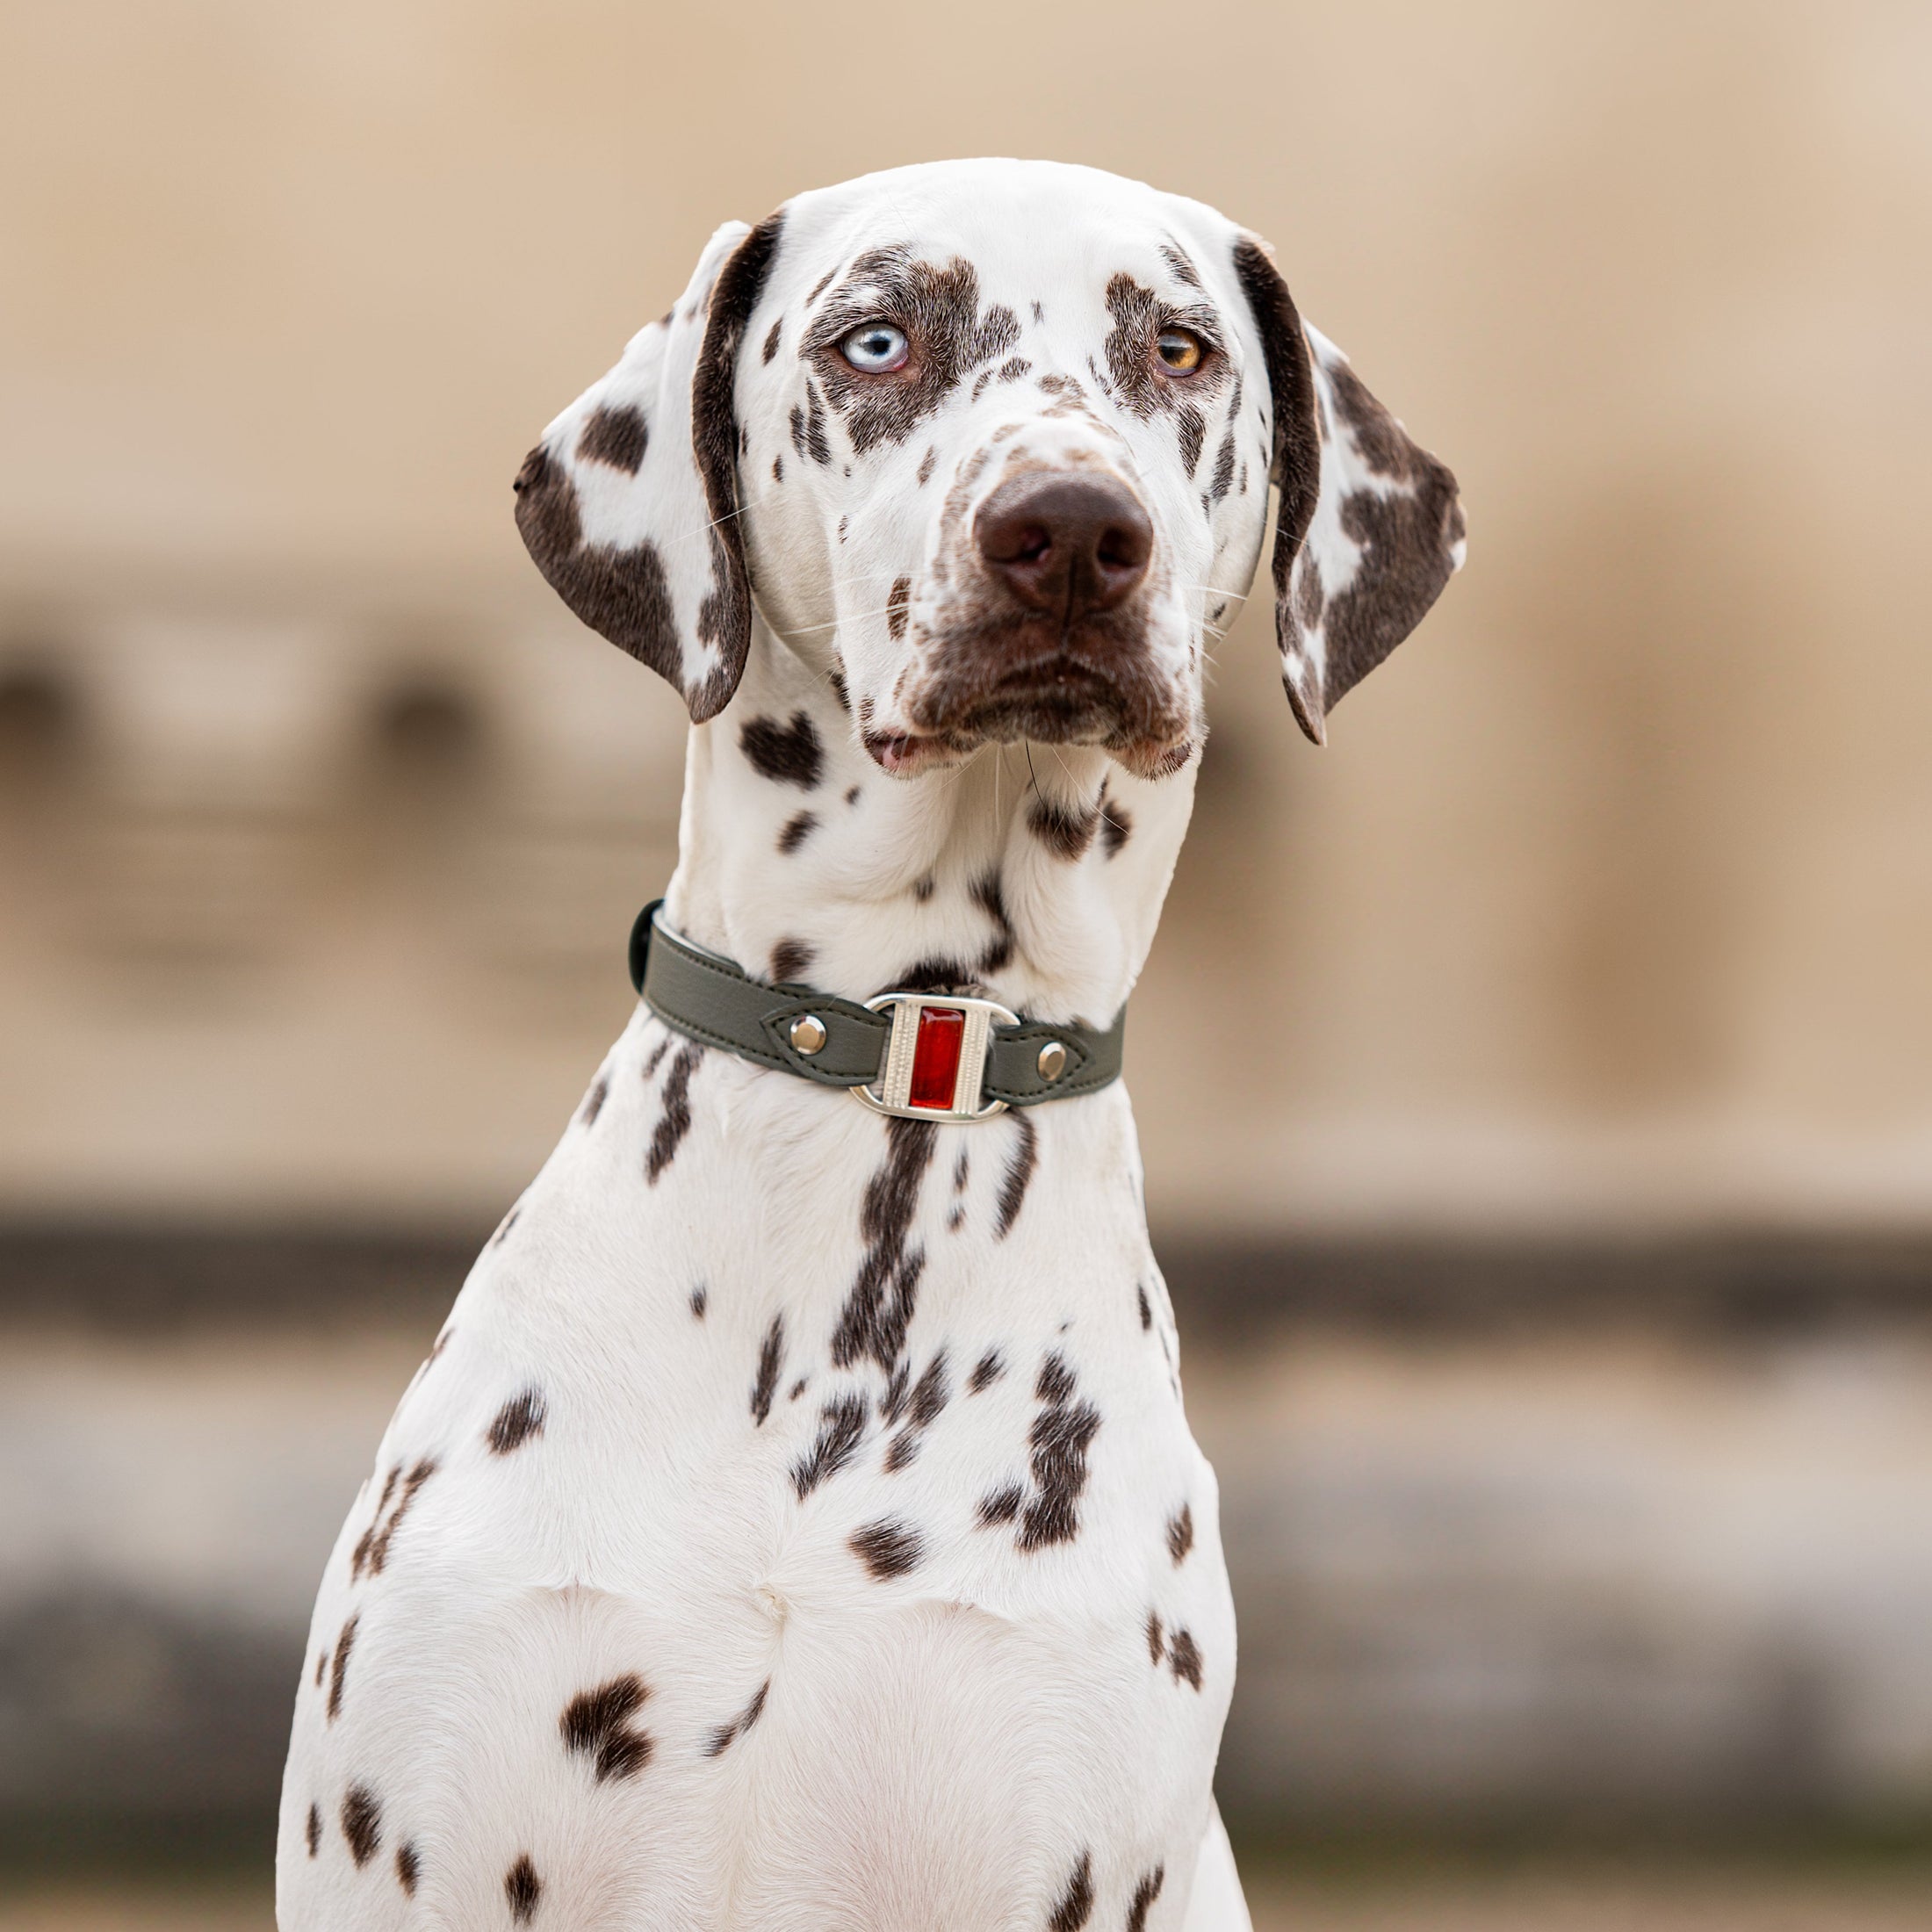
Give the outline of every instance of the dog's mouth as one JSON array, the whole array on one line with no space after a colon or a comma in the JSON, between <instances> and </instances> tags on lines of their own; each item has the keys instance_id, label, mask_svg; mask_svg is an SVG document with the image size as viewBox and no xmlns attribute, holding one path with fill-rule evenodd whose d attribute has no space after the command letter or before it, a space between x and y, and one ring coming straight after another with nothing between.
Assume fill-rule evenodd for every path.
<instances>
[{"instance_id":1,"label":"dog's mouth","mask_svg":"<svg viewBox=\"0 0 1932 1932\"><path fill-rule=\"evenodd\" d=\"M930 674L905 698L908 729L900 732L866 732L866 748L885 771L905 773L972 751L987 742L1097 746L1144 776L1179 768L1193 747L1192 710L1155 666L1140 639L1089 627L1042 638L1030 626L1002 626L993 636L948 638L933 649Z\"/></svg>"}]
</instances>

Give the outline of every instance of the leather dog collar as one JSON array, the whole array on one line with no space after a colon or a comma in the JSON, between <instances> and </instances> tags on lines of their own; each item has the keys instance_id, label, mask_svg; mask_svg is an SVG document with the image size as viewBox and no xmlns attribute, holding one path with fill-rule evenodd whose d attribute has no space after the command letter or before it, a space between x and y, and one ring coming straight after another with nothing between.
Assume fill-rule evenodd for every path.
<instances>
[{"instance_id":1,"label":"leather dog collar","mask_svg":"<svg viewBox=\"0 0 1932 1932\"><path fill-rule=\"evenodd\" d=\"M962 1122L987 1119L1006 1109L1093 1092L1119 1078L1122 1059L1125 1007L1107 1031L1027 1020L991 998L893 991L861 1004L798 984L770 986L750 977L732 962L696 946L664 923L661 899L646 905L634 924L630 942L630 976L641 996L665 1023L696 1040L822 1085L846 1088L874 1111L919 1120Z\"/></svg>"}]
</instances>

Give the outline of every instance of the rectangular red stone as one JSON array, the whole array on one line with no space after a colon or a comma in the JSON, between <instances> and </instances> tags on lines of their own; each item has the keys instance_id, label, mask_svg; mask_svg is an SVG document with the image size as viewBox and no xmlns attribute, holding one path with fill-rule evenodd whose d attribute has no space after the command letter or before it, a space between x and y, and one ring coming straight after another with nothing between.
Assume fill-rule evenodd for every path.
<instances>
[{"instance_id":1,"label":"rectangular red stone","mask_svg":"<svg viewBox=\"0 0 1932 1932\"><path fill-rule=\"evenodd\" d=\"M965 1013L958 1009L927 1007L919 1010L908 1103L914 1107L947 1111L953 1107L963 1036Z\"/></svg>"}]
</instances>

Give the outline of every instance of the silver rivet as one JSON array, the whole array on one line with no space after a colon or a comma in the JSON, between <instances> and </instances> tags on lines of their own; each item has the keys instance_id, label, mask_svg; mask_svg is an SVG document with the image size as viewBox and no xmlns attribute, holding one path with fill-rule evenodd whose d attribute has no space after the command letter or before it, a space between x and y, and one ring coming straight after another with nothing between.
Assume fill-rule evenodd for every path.
<instances>
[{"instance_id":1,"label":"silver rivet","mask_svg":"<svg viewBox=\"0 0 1932 1932\"><path fill-rule=\"evenodd\" d=\"M789 1042L797 1052L804 1056L811 1056L821 1051L827 1042L828 1034L824 1023L816 1016L807 1013L800 1016L793 1021L789 1033Z\"/></svg>"},{"instance_id":2,"label":"silver rivet","mask_svg":"<svg viewBox=\"0 0 1932 1932\"><path fill-rule=\"evenodd\" d=\"M1038 1056L1037 1064L1041 1076L1049 1082L1056 1081L1064 1071L1067 1062L1067 1051L1063 1043L1056 1040L1051 1040L1042 1046Z\"/></svg>"}]
</instances>

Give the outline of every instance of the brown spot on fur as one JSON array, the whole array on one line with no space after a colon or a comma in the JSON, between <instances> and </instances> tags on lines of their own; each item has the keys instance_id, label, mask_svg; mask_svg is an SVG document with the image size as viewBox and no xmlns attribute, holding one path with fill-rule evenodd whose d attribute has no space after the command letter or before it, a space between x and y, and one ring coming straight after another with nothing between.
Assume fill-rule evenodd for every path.
<instances>
[{"instance_id":1,"label":"brown spot on fur","mask_svg":"<svg viewBox=\"0 0 1932 1932\"><path fill-rule=\"evenodd\" d=\"M751 1400L751 1410L755 1425L761 1426L768 1417L782 1366L783 1342L783 1323L782 1314L775 1315L762 1343Z\"/></svg>"},{"instance_id":2,"label":"brown spot on fur","mask_svg":"<svg viewBox=\"0 0 1932 1932\"><path fill-rule=\"evenodd\" d=\"M319 1689L323 1683L328 1659L328 1653L326 1649L317 1654L314 1677L314 1685Z\"/></svg>"},{"instance_id":3,"label":"brown spot on fur","mask_svg":"<svg viewBox=\"0 0 1932 1932\"><path fill-rule=\"evenodd\" d=\"M1226 497L1231 487L1235 470L1236 454L1234 423L1230 418L1217 452L1215 466L1208 494L1210 500L1217 501Z\"/></svg>"},{"instance_id":4,"label":"brown spot on fur","mask_svg":"<svg viewBox=\"0 0 1932 1932\"><path fill-rule=\"evenodd\" d=\"M831 283L837 272L835 267L827 271L812 288L806 297L804 306L808 308L815 304L818 298Z\"/></svg>"},{"instance_id":5,"label":"brown spot on fur","mask_svg":"<svg viewBox=\"0 0 1932 1932\"><path fill-rule=\"evenodd\" d=\"M1005 1365L998 1349L989 1348L976 1365L968 1381L969 1394L977 1394L984 1391L1003 1374Z\"/></svg>"},{"instance_id":6,"label":"brown spot on fur","mask_svg":"<svg viewBox=\"0 0 1932 1932\"><path fill-rule=\"evenodd\" d=\"M579 461L596 461L634 476L638 472L647 448L648 434L645 418L635 407L628 406L600 406L587 421L575 448Z\"/></svg>"},{"instance_id":7,"label":"brown spot on fur","mask_svg":"<svg viewBox=\"0 0 1932 1932\"><path fill-rule=\"evenodd\" d=\"M690 1081L703 1056L703 1048L694 1042L683 1045L674 1058L662 1091L663 1112L653 1132L645 1163L646 1183L654 1186L673 1160L692 1122L689 1098Z\"/></svg>"},{"instance_id":8,"label":"brown spot on fur","mask_svg":"<svg viewBox=\"0 0 1932 1932\"><path fill-rule=\"evenodd\" d=\"M1161 1619L1157 1613L1150 1611L1146 1626L1146 1636L1151 1662L1157 1666L1162 1662L1164 1653L1164 1636Z\"/></svg>"},{"instance_id":9,"label":"brown spot on fur","mask_svg":"<svg viewBox=\"0 0 1932 1932\"><path fill-rule=\"evenodd\" d=\"M896 1472L909 1464L916 1455L924 1434L949 1401L946 1350L937 1351L912 1389L905 1403L905 1424L889 1444L883 1465L888 1472ZM890 1419L898 1420L897 1413Z\"/></svg>"},{"instance_id":10,"label":"brown spot on fur","mask_svg":"<svg viewBox=\"0 0 1932 1932\"><path fill-rule=\"evenodd\" d=\"M694 1318L703 1322L706 1314L708 1304L708 1290L701 1285L693 1290L689 1298L689 1307Z\"/></svg>"},{"instance_id":11,"label":"brown spot on fur","mask_svg":"<svg viewBox=\"0 0 1932 1932\"><path fill-rule=\"evenodd\" d=\"M795 853L818 824L817 815L809 811L802 811L790 818L782 829L777 843L777 849L782 854L789 855Z\"/></svg>"},{"instance_id":12,"label":"brown spot on fur","mask_svg":"<svg viewBox=\"0 0 1932 1932\"><path fill-rule=\"evenodd\" d=\"M801 458L809 458L823 465L830 465L833 457L826 434L824 406L816 385L807 384L807 407L794 406L790 413L790 434L793 445Z\"/></svg>"},{"instance_id":13,"label":"brown spot on fur","mask_svg":"<svg viewBox=\"0 0 1932 1932\"><path fill-rule=\"evenodd\" d=\"M1031 1469L1037 1492L1027 1506L1016 1540L1020 1551L1029 1553L1051 1545L1071 1541L1078 1535L1078 1503L1087 1481L1087 1457L1092 1440L1100 1425L1099 1413L1090 1402L1075 1402L1076 1379L1063 1357L1056 1352L1042 1363L1035 1394L1043 1405L1029 1432Z\"/></svg>"},{"instance_id":14,"label":"brown spot on fur","mask_svg":"<svg viewBox=\"0 0 1932 1932\"><path fill-rule=\"evenodd\" d=\"M1184 1503L1179 1510L1168 1523L1166 1533L1167 1545L1174 1565L1178 1568L1184 1561L1193 1547L1194 1534L1191 1505Z\"/></svg>"},{"instance_id":15,"label":"brown spot on fur","mask_svg":"<svg viewBox=\"0 0 1932 1932\"><path fill-rule=\"evenodd\" d=\"M333 1723L339 1715L342 1707L348 1665L359 1626L359 1613L350 1615L341 1628L334 1648L329 1677L329 1688L326 1708L327 1722Z\"/></svg>"},{"instance_id":16,"label":"brown spot on fur","mask_svg":"<svg viewBox=\"0 0 1932 1932\"><path fill-rule=\"evenodd\" d=\"M667 1029L642 1065L642 1077L647 1082L652 1078L667 1053L676 1036Z\"/></svg>"},{"instance_id":17,"label":"brown spot on fur","mask_svg":"<svg viewBox=\"0 0 1932 1932\"><path fill-rule=\"evenodd\" d=\"M1030 830L1056 856L1070 862L1078 861L1088 850L1099 823L1099 808L1071 808L1037 791L1028 805L1027 820Z\"/></svg>"},{"instance_id":18,"label":"brown spot on fur","mask_svg":"<svg viewBox=\"0 0 1932 1932\"><path fill-rule=\"evenodd\" d=\"M1206 422L1199 408L1191 402L1181 406L1176 416L1180 451L1185 472L1192 479L1198 465L1206 434Z\"/></svg>"},{"instance_id":19,"label":"brown spot on fur","mask_svg":"<svg viewBox=\"0 0 1932 1932\"><path fill-rule=\"evenodd\" d=\"M374 1517L352 1552L351 1581L360 1581L364 1575L380 1575L386 1564L396 1532L425 1482L435 1474L438 1466L434 1458L423 1457L411 1467L397 1492L401 1464L393 1466L387 1477Z\"/></svg>"},{"instance_id":20,"label":"brown spot on fur","mask_svg":"<svg viewBox=\"0 0 1932 1932\"><path fill-rule=\"evenodd\" d=\"M535 1914L544 1887L528 1853L520 1856L506 1874L503 1889L514 1921L519 1924L529 1922Z\"/></svg>"},{"instance_id":21,"label":"brown spot on fur","mask_svg":"<svg viewBox=\"0 0 1932 1932\"><path fill-rule=\"evenodd\" d=\"M1091 1853L1083 1851L1049 1920L1049 1932L1078 1932L1087 1924L1093 1905Z\"/></svg>"},{"instance_id":22,"label":"brown spot on fur","mask_svg":"<svg viewBox=\"0 0 1932 1932\"><path fill-rule=\"evenodd\" d=\"M998 971L1010 962L1016 936L1004 899L1001 881L997 871L982 877L971 888L971 898L994 923L995 937L982 955L979 963L981 972L988 974Z\"/></svg>"},{"instance_id":23,"label":"brown spot on fur","mask_svg":"<svg viewBox=\"0 0 1932 1932\"><path fill-rule=\"evenodd\" d=\"M566 1752L591 1759L597 1784L631 1777L648 1765L655 1746L650 1734L630 1728L631 1720L651 1694L640 1677L634 1673L620 1676L572 1698L559 1719L559 1730Z\"/></svg>"},{"instance_id":24,"label":"brown spot on fur","mask_svg":"<svg viewBox=\"0 0 1932 1932\"><path fill-rule=\"evenodd\" d=\"M1185 1681L1198 1691L1202 1688L1202 1659L1198 1647L1189 1633L1184 1629L1176 1629L1170 1639L1170 1665L1176 1683Z\"/></svg>"},{"instance_id":25,"label":"brown spot on fur","mask_svg":"<svg viewBox=\"0 0 1932 1932\"><path fill-rule=\"evenodd\" d=\"M782 453L774 456L771 472L773 481L777 484L782 484L783 473Z\"/></svg>"},{"instance_id":26,"label":"brown spot on fur","mask_svg":"<svg viewBox=\"0 0 1932 1932\"><path fill-rule=\"evenodd\" d=\"M1132 1899L1126 1923L1125 1932L1144 1932L1149 1913L1162 1891L1164 1877L1164 1864L1160 1864L1140 1880Z\"/></svg>"},{"instance_id":27,"label":"brown spot on fur","mask_svg":"<svg viewBox=\"0 0 1932 1932\"><path fill-rule=\"evenodd\" d=\"M1032 365L1026 358L1014 357L1002 364L997 372L998 379L1003 384L1020 379L1030 371Z\"/></svg>"},{"instance_id":28,"label":"brown spot on fur","mask_svg":"<svg viewBox=\"0 0 1932 1932\"><path fill-rule=\"evenodd\" d=\"M978 1506L978 1518L982 1526L990 1527L1015 1520L1025 1497L1024 1485L1013 1481L984 1496Z\"/></svg>"},{"instance_id":29,"label":"brown spot on fur","mask_svg":"<svg viewBox=\"0 0 1932 1932\"><path fill-rule=\"evenodd\" d=\"M894 1117L886 1120L886 1159L868 1182L861 1206L861 1232L868 1246L832 1338L833 1364L842 1369L868 1358L889 1373L901 1352L925 1259L923 1248L907 1248L906 1241L923 1179L936 1146L937 1128L932 1123Z\"/></svg>"},{"instance_id":30,"label":"brown spot on fur","mask_svg":"<svg viewBox=\"0 0 1932 1932\"><path fill-rule=\"evenodd\" d=\"M915 1530L902 1522L883 1519L856 1530L848 1539L848 1546L860 1557L875 1580L883 1581L907 1573L917 1566L923 1554L922 1539Z\"/></svg>"},{"instance_id":31,"label":"brown spot on fur","mask_svg":"<svg viewBox=\"0 0 1932 1932\"><path fill-rule=\"evenodd\" d=\"M530 1387L507 1401L490 1424L485 1438L493 1454L505 1455L523 1445L532 1436L542 1432L547 1412L544 1398L538 1390Z\"/></svg>"},{"instance_id":32,"label":"brown spot on fur","mask_svg":"<svg viewBox=\"0 0 1932 1932\"><path fill-rule=\"evenodd\" d=\"M998 1200L995 1232L996 1239L1005 1239L1016 1222L1035 1169L1037 1157L1037 1133L1029 1114L1018 1111L1013 1114L1017 1136L1006 1168Z\"/></svg>"},{"instance_id":33,"label":"brown spot on fur","mask_svg":"<svg viewBox=\"0 0 1932 1932\"><path fill-rule=\"evenodd\" d=\"M595 1124L608 1096L609 1085L608 1073L600 1073L587 1093L578 1113L578 1123L587 1128Z\"/></svg>"},{"instance_id":34,"label":"brown spot on fur","mask_svg":"<svg viewBox=\"0 0 1932 1932\"><path fill-rule=\"evenodd\" d=\"M713 1730L705 1749L705 1755L713 1757L719 1755L739 1737L754 1727L764 1709L770 1687L770 1679L767 1678L758 1688L744 1712L726 1724Z\"/></svg>"},{"instance_id":35,"label":"brown spot on fur","mask_svg":"<svg viewBox=\"0 0 1932 1932\"><path fill-rule=\"evenodd\" d=\"M889 634L895 640L903 638L906 630L911 585L909 577L900 576L894 582L888 598L887 613Z\"/></svg>"},{"instance_id":36,"label":"brown spot on fur","mask_svg":"<svg viewBox=\"0 0 1932 1932\"><path fill-rule=\"evenodd\" d=\"M1199 289L1203 285L1199 272L1192 260L1179 246L1170 242L1163 244L1159 251L1179 280L1191 287Z\"/></svg>"},{"instance_id":37,"label":"brown spot on fur","mask_svg":"<svg viewBox=\"0 0 1932 1932\"><path fill-rule=\"evenodd\" d=\"M781 343L782 327L782 316L775 320L763 344L761 360L768 365L776 356Z\"/></svg>"},{"instance_id":38,"label":"brown spot on fur","mask_svg":"<svg viewBox=\"0 0 1932 1932\"><path fill-rule=\"evenodd\" d=\"M917 471L917 484L922 487L929 481L936 462L936 447L929 447Z\"/></svg>"},{"instance_id":39,"label":"brown spot on fur","mask_svg":"<svg viewBox=\"0 0 1932 1932\"><path fill-rule=\"evenodd\" d=\"M305 1827L305 1838L308 1855L312 1859L318 1856L322 1827L322 1823L319 1806L312 1802L308 1809Z\"/></svg>"},{"instance_id":40,"label":"brown spot on fur","mask_svg":"<svg viewBox=\"0 0 1932 1932\"><path fill-rule=\"evenodd\" d=\"M869 1407L863 1395L847 1392L823 1408L818 1435L811 1450L792 1467L794 1487L800 1499L850 1462L863 1438Z\"/></svg>"},{"instance_id":41,"label":"brown spot on fur","mask_svg":"<svg viewBox=\"0 0 1932 1932\"><path fill-rule=\"evenodd\" d=\"M381 1811L378 1800L366 1784L351 1784L343 1799L339 1816L340 1827L357 1867L366 1865L381 1846Z\"/></svg>"},{"instance_id":42,"label":"brown spot on fur","mask_svg":"<svg viewBox=\"0 0 1932 1932\"><path fill-rule=\"evenodd\" d=\"M1144 1331L1150 1330L1152 1323L1151 1310L1144 1286L1136 1284L1136 1297L1141 1325Z\"/></svg>"},{"instance_id":43,"label":"brown spot on fur","mask_svg":"<svg viewBox=\"0 0 1932 1932\"><path fill-rule=\"evenodd\" d=\"M812 720L804 710L797 710L786 726L761 715L747 720L739 730L739 748L754 770L766 779L810 790L820 782L824 760L823 749Z\"/></svg>"},{"instance_id":44,"label":"brown spot on fur","mask_svg":"<svg viewBox=\"0 0 1932 1932\"><path fill-rule=\"evenodd\" d=\"M779 985L804 982L815 956L814 949L809 943L795 937L786 937L780 940L773 948L768 970L771 983Z\"/></svg>"},{"instance_id":45,"label":"brown spot on fur","mask_svg":"<svg viewBox=\"0 0 1932 1932\"><path fill-rule=\"evenodd\" d=\"M397 1848L395 1861L398 1879L407 1897L415 1895L420 1874L419 1856L413 1842L406 1841Z\"/></svg>"}]
</instances>

